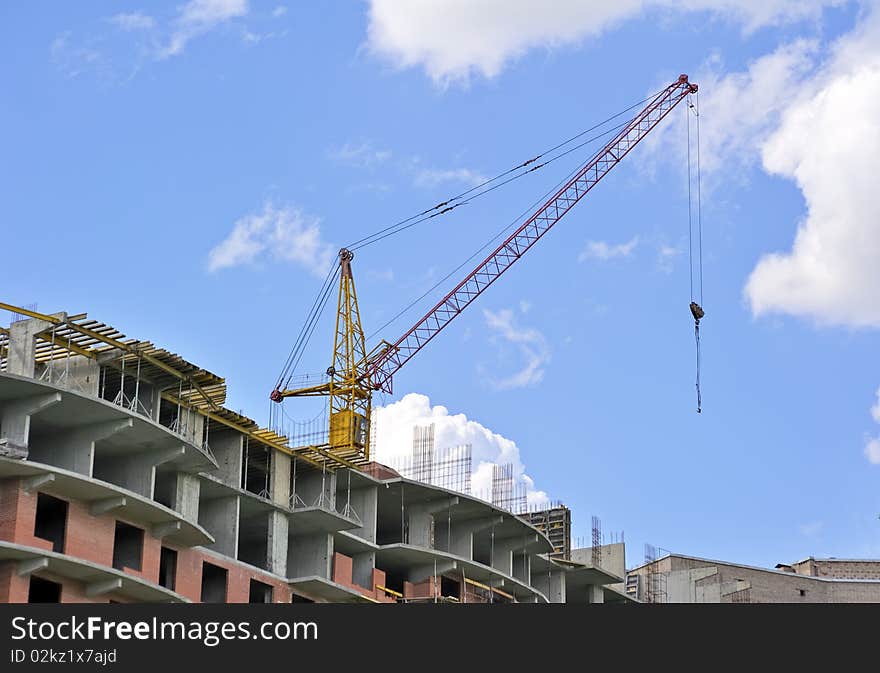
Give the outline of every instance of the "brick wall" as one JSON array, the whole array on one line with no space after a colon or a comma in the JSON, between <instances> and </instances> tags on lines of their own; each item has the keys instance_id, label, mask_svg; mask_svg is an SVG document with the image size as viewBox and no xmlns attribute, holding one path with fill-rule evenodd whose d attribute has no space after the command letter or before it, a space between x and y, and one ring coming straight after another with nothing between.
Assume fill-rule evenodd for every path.
<instances>
[{"instance_id":1,"label":"brick wall","mask_svg":"<svg viewBox=\"0 0 880 673\"><path fill-rule=\"evenodd\" d=\"M0 603L26 603L28 599L29 579L18 575L16 571L17 563L10 561L11 562L0 563Z\"/></svg>"}]
</instances>

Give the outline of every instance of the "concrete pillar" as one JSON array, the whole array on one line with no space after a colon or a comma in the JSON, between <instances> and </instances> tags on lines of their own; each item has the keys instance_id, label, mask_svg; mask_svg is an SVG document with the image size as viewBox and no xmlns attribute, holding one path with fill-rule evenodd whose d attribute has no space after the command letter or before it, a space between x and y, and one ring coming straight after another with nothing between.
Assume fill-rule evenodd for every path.
<instances>
[{"instance_id":1,"label":"concrete pillar","mask_svg":"<svg viewBox=\"0 0 880 673\"><path fill-rule=\"evenodd\" d=\"M214 537L215 541L209 548L232 558L237 558L238 549L240 500L238 496L227 497L200 501L198 523Z\"/></svg>"},{"instance_id":2,"label":"concrete pillar","mask_svg":"<svg viewBox=\"0 0 880 673\"><path fill-rule=\"evenodd\" d=\"M0 416L0 455L5 455L16 458L28 458L28 449L31 417L61 401L61 394L56 392L20 399L5 405Z\"/></svg>"},{"instance_id":3,"label":"concrete pillar","mask_svg":"<svg viewBox=\"0 0 880 673\"><path fill-rule=\"evenodd\" d=\"M527 551L514 551L513 556L513 569L512 576L525 584L529 584L530 573L530 556Z\"/></svg>"},{"instance_id":4,"label":"concrete pillar","mask_svg":"<svg viewBox=\"0 0 880 673\"><path fill-rule=\"evenodd\" d=\"M287 575L292 578L315 576L330 579L332 571L333 543L333 534L321 533L295 536L290 539L288 550L287 566Z\"/></svg>"},{"instance_id":5,"label":"concrete pillar","mask_svg":"<svg viewBox=\"0 0 880 673\"><path fill-rule=\"evenodd\" d=\"M354 583L368 589L372 589L372 581L373 571L375 567L375 552L363 552L352 555L352 578Z\"/></svg>"},{"instance_id":6,"label":"concrete pillar","mask_svg":"<svg viewBox=\"0 0 880 673\"><path fill-rule=\"evenodd\" d=\"M542 593L547 598L550 603L565 603L566 598L565 589L565 575L563 570L559 569L554 569L549 572L545 571L538 572L532 576L531 586Z\"/></svg>"},{"instance_id":7,"label":"concrete pillar","mask_svg":"<svg viewBox=\"0 0 880 673\"><path fill-rule=\"evenodd\" d=\"M302 463L298 463L296 482L297 495L301 498L307 507L318 506L330 510L335 509L336 481L337 477L336 473L324 472L312 469L306 470L302 469Z\"/></svg>"},{"instance_id":8,"label":"concrete pillar","mask_svg":"<svg viewBox=\"0 0 880 673\"><path fill-rule=\"evenodd\" d=\"M182 457L185 452L184 446L162 450L146 451L135 454L128 454L99 457L95 462L93 476L116 485L153 500L155 487L156 467Z\"/></svg>"},{"instance_id":9,"label":"concrete pillar","mask_svg":"<svg viewBox=\"0 0 880 673\"><path fill-rule=\"evenodd\" d=\"M604 593L602 585L587 585L587 603L604 603Z\"/></svg>"},{"instance_id":10,"label":"concrete pillar","mask_svg":"<svg viewBox=\"0 0 880 673\"><path fill-rule=\"evenodd\" d=\"M351 490L350 497L351 507L356 513L362 524L359 528L352 529L349 532L371 542L376 542L378 490L375 486ZM344 502L349 495L346 489L338 492L337 498Z\"/></svg>"},{"instance_id":11,"label":"concrete pillar","mask_svg":"<svg viewBox=\"0 0 880 673\"><path fill-rule=\"evenodd\" d=\"M192 522L198 522L200 487L200 479L195 475L181 472L177 472L176 477L173 509L179 513L186 519Z\"/></svg>"},{"instance_id":12,"label":"concrete pillar","mask_svg":"<svg viewBox=\"0 0 880 673\"><path fill-rule=\"evenodd\" d=\"M407 542L412 545L429 548L434 548L434 514L451 508L459 503L459 498L455 496L441 500L410 505L407 509L409 538Z\"/></svg>"},{"instance_id":13,"label":"concrete pillar","mask_svg":"<svg viewBox=\"0 0 880 673\"><path fill-rule=\"evenodd\" d=\"M210 444L219 468L211 474L221 479L225 484L236 487L240 487L242 478L242 472L244 437L241 433L233 431L225 432L212 433Z\"/></svg>"},{"instance_id":14,"label":"concrete pillar","mask_svg":"<svg viewBox=\"0 0 880 673\"><path fill-rule=\"evenodd\" d=\"M133 420L129 418L85 425L61 432L54 433L48 437L43 437L31 447L29 459L49 464L88 476L94 476L95 448L97 442L133 428Z\"/></svg>"},{"instance_id":15,"label":"concrete pillar","mask_svg":"<svg viewBox=\"0 0 880 673\"><path fill-rule=\"evenodd\" d=\"M273 450L271 454L269 469L270 470L269 481L270 496L273 502L282 506L287 507L289 503L290 491L290 474L291 456L276 450Z\"/></svg>"},{"instance_id":16,"label":"concrete pillar","mask_svg":"<svg viewBox=\"0 0 880 673\"><path fill-rule=\"evenodd\" d=\"M289 522L286 514L273 509L269 514L268 523L267 556L267 570L282 577L287 577L287 565Z\"/></svg>"},{"instance_id":17,"label":"concrete pillar","mask_svg":"<svg viewBox=\"0 0 880 673\"><path fill-rule=\"evenodd\" d=\"M35 344L36 334L52 328L52 323L38 319L28 319L12 323L9 336L9 351L7 365L7 373L33 378L35 373ZM51 315L63 321L67 319L67 314L62 312Z\"/></svg>"},{"instance_id":18,"label":"concrete pillar","mask_svg":"<svg viewBox=\"0 0 880 673\"><path fill-rule=\"evenodd\" d=\"M482 518L456 522L453 518L451 525L451 543L448 551L456 555L472 560L473 558L473 538L474 534L493 527L500 524L503 520L503 515L494 515L487 518Z\"/></svg>"}]
</instances>

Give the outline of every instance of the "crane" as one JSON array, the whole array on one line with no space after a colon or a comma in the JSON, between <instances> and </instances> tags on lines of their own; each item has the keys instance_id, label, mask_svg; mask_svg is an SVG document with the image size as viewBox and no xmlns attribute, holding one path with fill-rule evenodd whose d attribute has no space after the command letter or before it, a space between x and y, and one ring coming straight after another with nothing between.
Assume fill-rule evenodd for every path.
<instances>
[{"instance_id":1,"label":"crane","mask_svg":"<svg viewBox=\"0 0 880 673\"><path fill-rule=\"evenodd\" d=\"M329 397L329 432L325 443L294 449L335 465L357 467L369 461L372 394L377 391L392 393L393 376L470 304L518 260L606 175L658 124L688 95L696 92L698 87L683 74L654 97L601 149L552 196L548 199L430 310L395 341L382 341L370 351L366 350L351 265L354 253L345 247L338 252L339 283L332 365L327 370L328 380L321 384L291 389L282 384L283 376L270 394L270 400L281 403L286 397ZM695 319L702 316L702 308L691 306Z\"/></svg>"}]
</instances>

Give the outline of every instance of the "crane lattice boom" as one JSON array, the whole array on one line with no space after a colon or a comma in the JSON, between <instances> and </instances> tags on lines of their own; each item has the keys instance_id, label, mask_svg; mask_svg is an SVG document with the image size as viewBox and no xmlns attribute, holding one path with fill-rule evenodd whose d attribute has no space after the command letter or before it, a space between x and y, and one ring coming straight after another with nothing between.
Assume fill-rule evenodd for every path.
<instances>
[{"instance_id":1,"label":"crane lattice boom","mask_svg":"<svg viewBox=\"0 0 880 673\"><path fill-rule=\"evenodd\" d=\"M584 196L687 95L697 91L697 85L689 82L688 75L683 75L652 99L649 104L552 197L547 201L433 308L397 340L380 351L368 365L367 376L373 389L392 393L392 376L530 248Z\"/></svg>"}]
</instances>

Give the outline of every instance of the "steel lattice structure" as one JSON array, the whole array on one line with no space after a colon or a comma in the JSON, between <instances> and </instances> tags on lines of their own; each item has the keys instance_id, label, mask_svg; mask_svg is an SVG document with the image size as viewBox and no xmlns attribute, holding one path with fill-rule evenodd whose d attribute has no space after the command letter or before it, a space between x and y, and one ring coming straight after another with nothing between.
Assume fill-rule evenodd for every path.
<instances>
[{"instance_id":1,"label":"steel lattice structure","mask_svg":"<svg viewBox=\"0 0 880 673\"><path fill-rule=\"evenodd\" d=\"M379 352L378 356L370 362L367 372L372 388L392 393L392 378L395 373L497 279L548 231L615 166L680 102L689 94L697 91L697 85L689 82L687 75L682 76L652 99L650 103L553 196L528 218L519 227L432 309L397 340Z\"/></svg>"}]
</instances>

